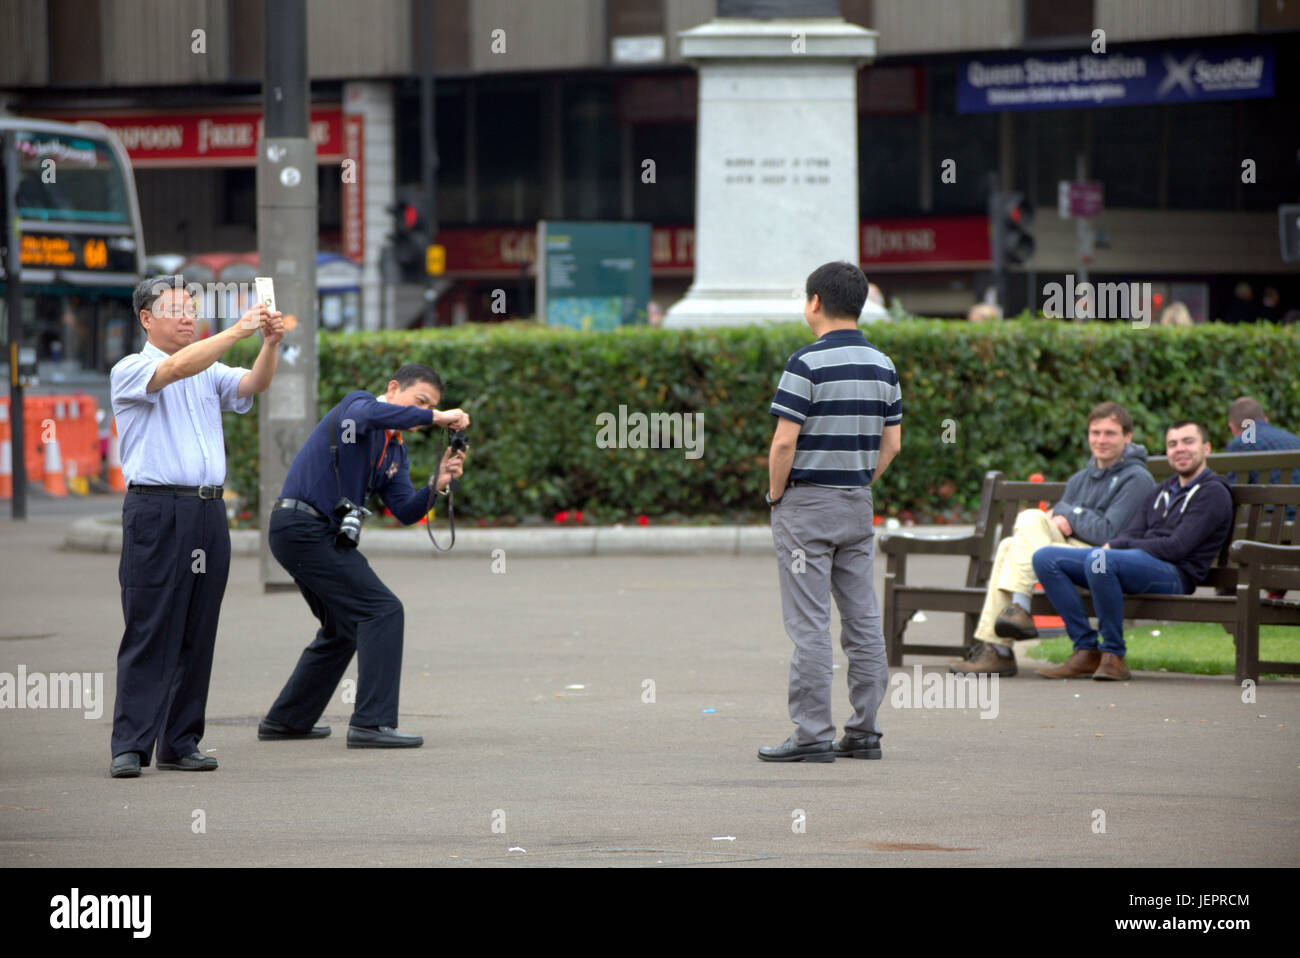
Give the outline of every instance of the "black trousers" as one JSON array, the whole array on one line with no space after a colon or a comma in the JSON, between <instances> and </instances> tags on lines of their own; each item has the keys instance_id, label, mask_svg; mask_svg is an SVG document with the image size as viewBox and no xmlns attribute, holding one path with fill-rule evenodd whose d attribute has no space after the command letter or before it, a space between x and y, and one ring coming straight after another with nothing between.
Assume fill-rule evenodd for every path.
<instances>
[{"instance_id":1,"label":"black trousers","mask_svg":"<svg viewBox=\"0 0 1300 958\"><path fill-rule=\"evenodd\" d=\"M227 583L231 551L225 504L221 501L128 492L123 503L123 539L119 572L125 628L117 656L116 694L111 753L139 752L146 767L156 746L159 761L173 760L194 753L205 730L205 712L221 603Z\"/></svg>"},{"instance_id":2,"label":"black trousers","mask_svg":"<svg viewBox=\"0 0 1300 958\"><path fill-rule=\"evenodd\" d=\"M313 642L304 649L289 679L266 717L296 730L309 730L322 714L355 653L358 657L358 686L351 724L363 727L397 727L404 612L401 602L380 580L358 549L338 547L330 521L300 511L282 509L271 512L268 538L272 555L290 573L320 625Z\"/></svg>"}]
</instances>

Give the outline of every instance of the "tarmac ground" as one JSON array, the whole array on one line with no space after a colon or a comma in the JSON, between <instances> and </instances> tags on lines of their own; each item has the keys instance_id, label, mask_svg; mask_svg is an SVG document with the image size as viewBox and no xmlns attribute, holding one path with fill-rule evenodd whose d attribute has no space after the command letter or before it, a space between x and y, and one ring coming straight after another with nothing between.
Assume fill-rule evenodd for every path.
<instances>
[{"instance_id":1,"label":"tarmac ground","mask_svg":"<svg viewBox=\"0 0 1300 958\"><path fill-rule=\"evenodd\" d=\"M376 555L371 564L406 605L400 727L426 737L420 750L347 750L347 679L325 712L332 737L308 742L258 742L255 729L316 627L297 592L263 592L255 557L235 557L223 608L202 748L222 764L211 774L146 769L138 780L112 780L108 773L116 653L122 630L116 555L66 550L69 514L23 523L0 519L0 673L102 673L103 697L96 709L0 709L0 866L439 866L1296 866L1300 861L1297 728L1300 724L1300 681L1263 681L1252 703L1232 678L1142 673L1125 683L1042 680L1022 650L1020 676L1001 681L986 708L945 708L902 700L918 661L896 670L881 713L884 760L762 764L755 751L787 737L786 685L790 643L783 630L773 555L522 557L441 559ZM918 556L909 565L918 581L949 582L965 572L961 560ZM911 626L918 638L959 643L958 617L935 613ZM836 721L849 714L836 628ZM947 673L943 658L921 658L925 687Z\"/></svg>"}]
</instances>

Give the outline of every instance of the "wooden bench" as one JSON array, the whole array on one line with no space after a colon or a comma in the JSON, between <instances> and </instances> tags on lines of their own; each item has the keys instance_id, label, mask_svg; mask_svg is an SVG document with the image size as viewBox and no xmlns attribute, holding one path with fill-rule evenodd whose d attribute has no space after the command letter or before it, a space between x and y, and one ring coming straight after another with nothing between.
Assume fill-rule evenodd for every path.
<instances>
[{"instance_id":1,"label":"wooden bench","mask_svg":"<svg viewBox=\"0 0 1300 958\"><path fill-rule=\"evenodd\" d=\"M994 470L986 474L975 531L967 536L924 538L901 533L880 534L879 549L886 557L883 620L889 666L902 666L904 655L963 655L974 643L974 632L984 600L998 541L1013 529L1016 516L1025 508L1036 508L1041 499L1054 504L1064 495L1065 482L1010 481ZM1235 638L1237 679L1258 680L1260 671L1300 675L1300 662L1259 661L1258 628L1265 624L1300 625L1300 600L1261 598L1260 590L1300 589L1300 522L1286 522L1286 506L1300 506L1300 486L1288 485L1233 485L1234 528L1199 591L1187 596L1145 594L1124 597L1124 618L1219 623ZM907 643L906 627L917 611L963 613L962 645ZM967 557L965 585L934 586L907 583L907 558L917 555ZM1300 451L1212 454L1207 465L1218 474L1235 471L1240 480L1253 470L1285 469L1300 465ZM1167 458L1150 459L1147 466L1158 483L1173 473ZM1031 598L1032 615L1055 615L1047 596L1036 591ZM1095 615L1088 592L1081 590L1088 615ZM1235 590L1233 594L1217 595L1214 589Z\"/></svg>"}]
</instances>

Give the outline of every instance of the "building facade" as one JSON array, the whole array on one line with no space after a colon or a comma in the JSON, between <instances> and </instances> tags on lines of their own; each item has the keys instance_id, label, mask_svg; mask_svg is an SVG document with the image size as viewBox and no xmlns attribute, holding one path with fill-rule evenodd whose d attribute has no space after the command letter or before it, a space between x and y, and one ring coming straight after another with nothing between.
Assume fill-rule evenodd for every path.
<instances>
[{"instance_id":1,"label":"building facade","mask_svg":"<svg viewBox=\"0 0 1300 958\"><path fill-rule=\"evenodd\" d=\"M860 71L858 125L862 264L871 279L915 314L960 316L984 292L990 263L987 209L990 175L1035 203L1036 254L1014 275L1008 305L1042 308L1044 287L1086 269L1094 281L1147 281L1188 304L1197 318L1282 314L1300 306L1300 269L1280 259L1276 207L1300 200L1300 2L1269 0L841 0L844 19L879 32L877 61ZM538 219L638 221L652 224L653 299L664 309L684 293L692 277L697 108L695 72L679 55L676 34L713 18L717 0L437 0L432 4L438 165L436 215L447 271L435 281L437 322L494 321L533 313L531 266ZM0 0L0 101L13 114L99 120L116 130L132 156L150 254L244 253L256 249L254 160L261 112L262 0ZM346 325L391 329L420 321L421 290L386 281L385 253L397 188L421 183L419 95L421 0L308 0L309 55L320 202L320 249L352 260L360 269L360 300ZM1081 264L1076 221L1057 216L1058 186L1063 179L1100 182L1105 200L1086 261ZM1158 89L1157 72L1183 72L1197 56L1246 74L1262 71L1253 87L1237 76L1187 92ZM1108 98L1105 71L1152 71L1150 96ZM1095 81L1066 75L1066 61L1088 56L1107 62ZM1019 69L1019 90L992 101L990 88Z\"/></svg>"}]
</instances>

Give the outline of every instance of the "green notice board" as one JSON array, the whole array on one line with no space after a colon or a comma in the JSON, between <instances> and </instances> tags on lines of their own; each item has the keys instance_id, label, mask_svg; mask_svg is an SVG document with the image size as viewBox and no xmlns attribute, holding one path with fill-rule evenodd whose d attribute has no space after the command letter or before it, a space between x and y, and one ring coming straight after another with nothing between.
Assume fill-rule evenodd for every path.
<instances>
[{"instance_id":1,"label":"green notice board","mask_svg":"<svg viewBox=\"0 0 1300 958\"><path fill-rule=\"evenodd\" d=\"M650 224L540 221L538 229L539 264L537 274L537 300L540 314L548 325L560 325L583 329L610 329L623 325L644 324L650 295Z\"/></svg>"}]
</instances>

